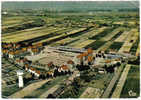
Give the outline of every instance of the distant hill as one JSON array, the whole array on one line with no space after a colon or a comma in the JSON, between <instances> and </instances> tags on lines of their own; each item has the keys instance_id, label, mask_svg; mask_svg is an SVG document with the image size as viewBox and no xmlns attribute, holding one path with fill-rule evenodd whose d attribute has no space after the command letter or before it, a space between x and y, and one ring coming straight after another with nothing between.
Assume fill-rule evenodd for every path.
<instances>
[{"instance_id":1,"label":"distant hill","mask_svg":"<svg viewBox=\"0 0 141 100\"><path fill-rule=\"evenodd\" d=\"M2 2L2 10L19 10L24 9L22 10L26 9L39 10L58 11L86 11L103 10L111 10L128 9L138 9L139 7L139 1L85 1L81 2L77 1L43 1L41 2Z\"/></svg>"}]
</instances>

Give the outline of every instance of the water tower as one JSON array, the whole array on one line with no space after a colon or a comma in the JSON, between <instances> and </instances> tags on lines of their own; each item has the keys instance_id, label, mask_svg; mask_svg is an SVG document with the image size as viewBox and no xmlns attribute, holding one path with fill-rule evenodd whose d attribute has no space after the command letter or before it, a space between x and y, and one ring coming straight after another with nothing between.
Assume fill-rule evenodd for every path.
<instances>
[{"instance_id":1,"label":"water tower","mask_svg":"<svg viewBox=\"0 0 141 100\"><path fill-rule=\"evenodd\" d=\"M18 70L17 73L17 75L19 79L18 78L19 82L19 88L20 88L24 86L23 79L23 71L22 70Z\"/></svg>"}]
</instances>

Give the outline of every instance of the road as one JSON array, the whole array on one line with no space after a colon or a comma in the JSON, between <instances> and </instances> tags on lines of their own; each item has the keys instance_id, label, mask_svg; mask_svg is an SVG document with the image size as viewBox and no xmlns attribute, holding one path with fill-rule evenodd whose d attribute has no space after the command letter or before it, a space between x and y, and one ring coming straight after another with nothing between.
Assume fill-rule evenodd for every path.
<instances>
[{"instance_id":1,"label":"road","mask_svg":"<svg viewBox=\"0 0 141 100\"><path fill-rule=\"evenodd\" d=\"M102 98L108 98L112 90L112 89L114 86L116 82L119 77L124 65L121 65L118 70L119 71L115 72L115 74L112 79L110 83L104 92L104 95L103 93Z\"/></svg>"},{"instance_id":2,"label":"road","mask_svg":"<svg viewBox=\"0 0 141 100\"><path fill-rule=\"evenodd\" d=\"M31 84L19 91L8 97L9 98L21 98L25 96L26 96L34 91L38 88L40 87L47 82L51 80L49 78L48 80L44 80Z\"/></svg>"},{"instance_id":3,"label":"road","mask_svg":"<svg viewBox=\"0 0 141 100\"><path fill-rule=\"evenodd\" d=\"M120 98L120 95L121 93L125 82L129 71L131 66L132 65L125 65L127 66L123 69L125 70L123 71L121 76L115 89L112 95L112 98Z\"/></svg>"}]
</instances>

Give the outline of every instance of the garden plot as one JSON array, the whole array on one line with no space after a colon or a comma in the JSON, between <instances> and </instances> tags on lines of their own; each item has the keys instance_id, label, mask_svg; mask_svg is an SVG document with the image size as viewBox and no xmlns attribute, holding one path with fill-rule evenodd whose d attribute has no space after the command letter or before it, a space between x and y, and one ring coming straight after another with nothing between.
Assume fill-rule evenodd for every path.
<instances>
[{"instance_id":1,"label":"garden plot","mask_svg":"<svg viewBox=\"0 0 141 100\"><path fill-rule=\"evenodd\" d=\"M18 19L20 20L12 20L6 21L2 21L2 29L14 26L22 23L22 20Z\"/></svg>"},{"instance_id":2,"label":"garden plot","mask_svg":"<svg viewBox=\"0 0 141 100\"><path fill-rule=\"evenodd\" d=\"M123 29L120 27L114 30L110 33L104 37L103 37L99 40L108 41L112 39L112 37L113 37L121 31Z\"/></svg>"},{"instance_id":3,"label":"garden plot","mask_svg":"<svg viewBox=\"0 0 141 100\"><path fill-rule=\"evenodd\" d=\"M2 18L2 25L6 26L4 25L8 24L11 24L24 20L24 17L18 17L20 16L16 17L6 17Z\"/></svg>"},{"instance_id":4,"label":"garden plot","mask_svg":"<svg viewBox=\"0 0 141 100\"><path fill-rule=\"evenodd\" d=\"M116 27L111 28L113 27L109 27L103 30L103 31L96 35L90 38L91 39L99 40L104 37L106 36L113 31Z\"/></svg>"},{"instance_id":5,"label":"garden plot","mask_svg":"<svg viewBox=\"0 0 141 100\"><path fill-rule=\"evenodd\" d=\"M81 39L79 40L68 45L68 46L73 47L74 47L79 44L85 41L84 39Z\"/></svg>"},{"instance_id":6,"label":"garden plot","mask_svg":"<svg viewBox=\"0 0 141 100\"><path fill-rule=\"evenodd\" d=\"M66 38L62 40L56 42L52 44L51 45L51 46L56 45L64 45L68 44L72 41L76 40L76 38L72 38L68 37L69 38Z\"/></svg>"},{"instance_id":7,"label":"garden plot","mask_svg":"<svg viewBox=\"0 0 141 100\"><path fill-rule=\"evenodd\" d=\"M39 34L39 32L44 32L49 31L54 29L56 28L51 27L47 29L46 27L41 27L39 28L35 28L28 30L30 29L27 30L19 31L12 34L13 33L6 35L5 34L2 38L2 40L11 39L11 38L20 37L27 35L31 34L29 35L35 34Z\"/></svg>"},{"instance_id":8,"label":"garden plot","mask_svg":"<svg viewBox=\"0 0 141 100\"><path fill-rule=\"evenodd\" d=\"M125 38L127 38L122 47L120 48L119 52L124 52L122 51L130 52L130 50L132 46L134 43L134 41L135 43L138 38L138 34L139 34L136 29L134 29L130 32L132 33L128 35L129 36ZM132 42L131 43L131 41L132 41Z\"/></svg>"},{"instance_id":9,"label":"garden plot","mask_svg":"<svg viewBox=\"0 0 141 100\"><path fill-rule=\"evenodd\" d=\"M90 38L98 34L107 28L108 27L103 27L101 28L92 30L92 31L86 33L79 36L77 37L86 38L84 37Z\"/></svg>"},{"instance_id":10,"label":"garden plot","mask_svg":"<svg viewBox=\"0 0 141 100\"><path fill-rule=\"evenodd\" d=\"M3 30L11 27L18 27L16 26L21 25L34 22L33 20L28 20L30 21L24 21L18 22L14 24L9 24L5 26L2 27Z\"/></svg>"},{"instance_id":11,"label":"garden plot","mask_svg":"<svg viewBox=\"0 0 141 100\"><path fill-rule=\"evenodd\" d=\"M80 39L80 40L72 43L67 46L69 46L78 48L82 48L85 47L95 41L97 40L88 40L89 37L97 35L97 34L107 28L105 27L98 29L98 31L96 30L94 30L87 32L86 33L79 36L75 37L75 39Z\"/></svg>"},{"instance_id":12,"label":"garden plot","mask_svg":"<svg viewBox=\"0 0 141 100\"><path fill-rule=\"evenodd\" d=\"M94 50L96 50L106 43L106 41L102 41L96 40L98 41L95 41L90 44L86 46L85 45L85 49L92 48Z\"/></svg>"},{"instance_id":13,"label":"garden plot","mask_svg":"<svg viewBox=\"0 0 141 100\"><path fill-rule=\"evenodd\" d=\"M60 39L61 40L67 36L71 35L76 34L79 32L81 32L87 29L85 28L81 28L79 29L74 30L76 31L72 30L73 31L66 33L68 34L62 34L58 36L56 36L46 39L36 42L37 43L42 43L46 42L47 43L51 41L54 41L55 42Z\"/></svg>"},{"instance_id":14,"label":"garden plot","mask_svg":"<svg viewBox=\"0 0 141 100\"><path fill-rule=\"evenodd\" d=\"M38 32L31 34L25 34L27 33L23 34L21 35L23 36L16 36L12 38L8 39L5 39L4 43L5 42L17 42L26 40L34 38L45 35L50 34L53 32L55 32L63 29L64 28L60 29L52 29L46 30L42 30L39 32Z\"/></svg>"},{"instance_id":15,"label":"garden plot","mask_svg":"<svg viewBox=\"0 0 141 100\"><path fill-rule=\"evenodd\" d=\"M45 27L34 27L36 28L32 28L19 31L9 33L3 34L2 33L2 38L4 38L18 34L23 34L24 32L29 33L33 31L34 32L38 31L39 30L45 29Z\"/></svg>"},{"instance_id":16,"label":"garden plot","mask_svg":"<svg viewBox=\"0 0 141 100\"><path fill-rule=\"evenodd\" d=\"M109 41L107 42L102 46L99 48L98 47L98 51L104 51L108 49L109 47L113 42Z\"/></svg>"},{"instance_id":17,"label":"garden plot","mask_svg":"<svg viewBox=\"0 0 141 100\"><path fill-rule=\"evenodd\" d=\"M107 50L110 49L118 51L120 49L123 44L123 42L113 42L109 47Z\"/></svg>"},{"instance_id":18,"label":"garden plot","mask_svg":"<svg viewBox=\"0 0 141 100\"><path fill-rule=\"evenodd\" d=\"M77 48L82 48L92 43L93 42L97 40L86 40L72 47Z\"/></svg>"},{"instance_id":19,"label":"garden plot","mask_svg":"<svg viewBox=\"0 0 141 100\"><path fill-rule=\"evenodd\" d=\"M114 42L124 42L127 38L128 34L130 34L130 32L128 31L126 31L122 33Z\"/></svg>"}]
</instances>

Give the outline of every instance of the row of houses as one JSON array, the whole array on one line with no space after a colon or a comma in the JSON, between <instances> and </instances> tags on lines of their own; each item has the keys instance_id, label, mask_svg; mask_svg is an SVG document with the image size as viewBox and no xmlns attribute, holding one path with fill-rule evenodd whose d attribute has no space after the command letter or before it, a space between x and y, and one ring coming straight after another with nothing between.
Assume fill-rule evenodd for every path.
<instances>
[{"instance_id":1,"label":"row of houses","mask_svg":"<svg viewBox=\"0 0 141 100\"><path fill-rule=\"evenodd\" d=\"M35 55L41 52L42 49L43 51L43 47L42 43L38 43L38 44L25 47L22 47L21 44L14 43L16 44L12 43L3 43L2 46L2 56L10 58L14 59L12 58L17 58L23 56L27 54Z\"/></svg>"}]
</instances>

